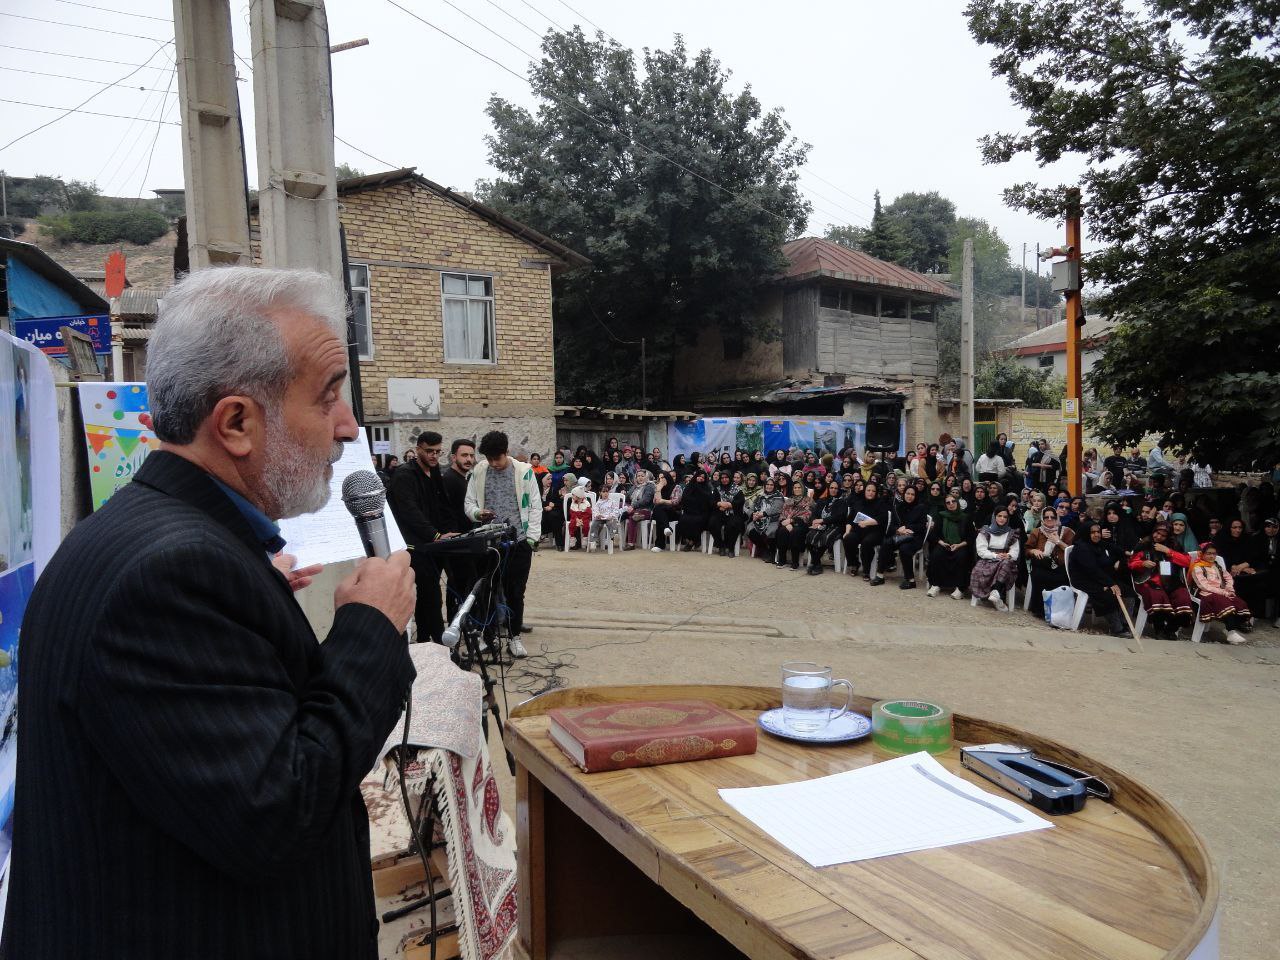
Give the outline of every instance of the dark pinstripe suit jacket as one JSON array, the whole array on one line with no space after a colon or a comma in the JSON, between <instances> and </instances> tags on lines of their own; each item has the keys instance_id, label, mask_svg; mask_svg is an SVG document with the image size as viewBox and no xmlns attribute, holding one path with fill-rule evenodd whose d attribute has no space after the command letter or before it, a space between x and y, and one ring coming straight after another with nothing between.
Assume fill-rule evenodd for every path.
<instances>
[{"instance_id":1,"label":"dark pinstripe suit jacket","mask_svg":"<svg viewBox=\"0 0 1280 960\"><path fill-rule=\"evenodd\" d=\"M323 647L236 507L203 471L174 454L151 454L131 484L68 536L40 578L24 619L20 650L18 757L12 879L4 934L8 960L145 960L374 958L376 949L367 816L358 788L397 718L414 671L403 640L383 613L362 604L343 605Z\"/></svg>"}]
</instances>

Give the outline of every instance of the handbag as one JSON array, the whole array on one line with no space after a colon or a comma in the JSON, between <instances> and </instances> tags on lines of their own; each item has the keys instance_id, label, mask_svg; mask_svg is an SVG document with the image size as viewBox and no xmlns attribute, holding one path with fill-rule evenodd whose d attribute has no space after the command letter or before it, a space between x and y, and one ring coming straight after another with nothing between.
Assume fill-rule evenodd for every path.
<instances>
[{"instance_id":1,"label":"handbag","mask_svg":"<svg viewBox=\"0 0 1280 960\"><path fill-rule=\"evenodd\" d=\"M1044 605L1044 619L1052 626L1062 629L1071 629L1076 599L1075 592L1070 586L1062 586L1048 590L1044 590L1042 594Z\"/></svg>"}]
</instances>

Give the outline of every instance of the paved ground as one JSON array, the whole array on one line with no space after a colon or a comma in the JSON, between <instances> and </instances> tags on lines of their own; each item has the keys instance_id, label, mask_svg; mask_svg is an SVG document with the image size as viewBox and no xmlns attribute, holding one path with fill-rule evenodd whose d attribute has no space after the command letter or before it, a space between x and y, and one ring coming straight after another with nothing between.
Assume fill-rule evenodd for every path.
<instances>
[{"instance_id":1,"label":"paved ground","mask_svg":"<svg viewBox=\"0 0 1280 960\"><path fill-rule=\"evenodd\" d=\"M553 684L701 682L776 684L781 660L810 659L826 662L867 695L921 697L948 704L956 710L1018 725L1105 758L1165 795L1205 837L1224 881L1224 958L1275 958L1280 919L1275 890L1280 873L1280 829L1275 797L1280 796L1280 768L1268 753L1280 724L1280 631L1261 627L1244 647L1144 640L1144 650L1099 634L1058 632L1020 612L1006 615L948 598L898 590L894 578L878 589L832 572L814 578L748 559L634 552L609 556L543 551L536 556L527 596L531 657L506 678L512 704Z\"/></svg>"}]
</instances>

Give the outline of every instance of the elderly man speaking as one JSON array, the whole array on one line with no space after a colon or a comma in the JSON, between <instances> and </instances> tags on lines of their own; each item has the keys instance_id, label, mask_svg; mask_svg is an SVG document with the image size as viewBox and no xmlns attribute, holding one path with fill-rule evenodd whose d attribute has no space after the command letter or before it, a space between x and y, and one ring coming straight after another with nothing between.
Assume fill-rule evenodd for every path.
<instances>
[{"instance_id":1,"label":"elderly man speaking","mask_svg":"<svg viewBox=\"0 0 1280 960\"><path fill-rule=\"evenodd\" d=\"M316 510L327 501L332 464L358 427L340 390L347 373L344 296L338 283L318 273L234 267L193 272L166 295L149 353L148 382L154 429L161 442L128 485L68 536L36 585L23 625L15 831L5 941L9 960L201 960L205 958L375 958L377 929L371 884L367 814L358 787L397 720L414 672L402 635L414 607L413 575L406 554L366 560L336 589L333 629L320 645L271 556L284 546L274 520Z\"/></svg>"}]
</instances>

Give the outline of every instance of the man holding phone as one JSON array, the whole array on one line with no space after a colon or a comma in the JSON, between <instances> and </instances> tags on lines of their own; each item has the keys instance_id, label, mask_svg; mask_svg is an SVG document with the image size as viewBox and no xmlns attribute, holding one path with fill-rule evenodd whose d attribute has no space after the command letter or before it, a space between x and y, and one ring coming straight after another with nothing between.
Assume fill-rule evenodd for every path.
<instances>
[{"instance_id":1,"label":"man holding phone","mask_svg":"<svg viewBox=\"0 0 1280 960\"><path fill-rule=\"evenodd\" d=\"M520 639L520 633L532 630L523 624L524 596L531 565L532 553L541 535L542 498L537 479L530 465L509 457L509 442L507 434L493 430L481 438L478 450L480 456L469 478L465 498L464 511L469 520L484 524L494 520L516 530L518 537L503 562L501 570L509 617L511 637L508 650L514 658L525 657L527 653Z\"/></svg>"}]
</instances>

